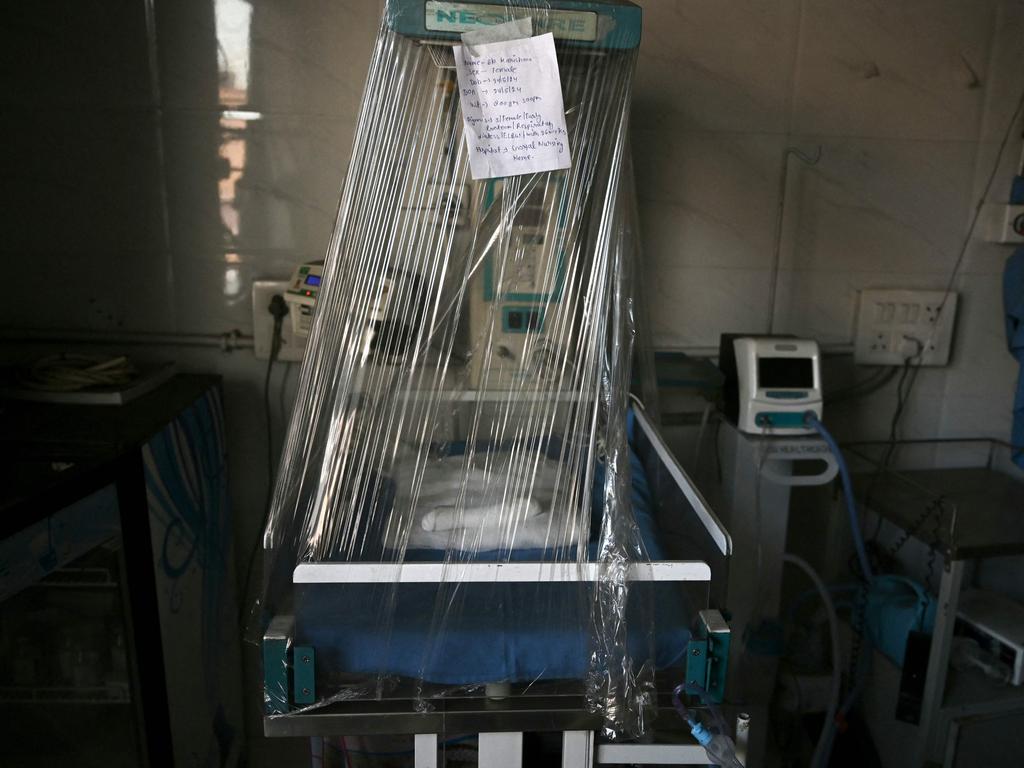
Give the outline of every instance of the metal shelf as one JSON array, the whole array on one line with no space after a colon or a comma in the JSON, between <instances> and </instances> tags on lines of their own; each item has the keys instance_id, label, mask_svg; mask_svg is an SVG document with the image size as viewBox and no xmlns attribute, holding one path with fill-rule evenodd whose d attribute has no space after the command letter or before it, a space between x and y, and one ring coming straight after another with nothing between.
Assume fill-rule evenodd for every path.
<instances>
[{"instance_id":1,"label":"metal shelf","mask_svg":"<svg viewBox=\"0 0 1024 768\"><path fill-rule=\"evenodd\" d=\"M1019 471L1010 461L1010 445L991 439L957 439L953 440L900 441L897 447L936 468L883 469L878 454L886 444L862 443L850 446L850 452L863 461L854 478L855 492L861 504L905 531L933 546L949 561L1024 554L1024 482ZM921 520L929 508L933 509L934 519L922 525Z\"/></svg>"}]
</instances>

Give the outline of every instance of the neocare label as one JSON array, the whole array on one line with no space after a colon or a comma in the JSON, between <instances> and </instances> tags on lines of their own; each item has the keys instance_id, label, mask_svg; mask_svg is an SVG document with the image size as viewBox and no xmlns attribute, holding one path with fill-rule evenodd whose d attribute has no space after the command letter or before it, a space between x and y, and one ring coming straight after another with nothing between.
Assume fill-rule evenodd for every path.
<instances>
[{"instance_id":1,"label":"neocare label","mask_svg":"<svg viewBox=\"0 0 1024 768\"><path fill-rule=\"evenodd\" d=\"M482 3L449 2L442 0L428 0L425 5L425 28L431 31L464 32L491 25L505 23L513 17L520 18L532 15L535 35L551 32L555 38L569 40L593 42L597 39L597 13L582 11L550 10L538 13L536 9L520 8Z\"/></svg>"}]
</instances>

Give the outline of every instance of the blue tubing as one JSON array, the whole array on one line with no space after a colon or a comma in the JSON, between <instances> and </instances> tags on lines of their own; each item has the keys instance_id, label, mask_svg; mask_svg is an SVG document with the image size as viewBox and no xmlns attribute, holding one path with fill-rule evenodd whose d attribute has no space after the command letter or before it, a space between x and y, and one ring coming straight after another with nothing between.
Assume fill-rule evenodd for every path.
<instances>
[{"instance_id":1,"label":"blue tubing","mask_svg":"<svg viewBox=\"0 0 1024 768\"><path fill-rule=\"evenodd\" d=\"M685 683L675 687L672 694L672 702L677 712L681 718L691 725L696 722L695 717L686 706L681 699L681 695L685 692L687 687Z\"/></svg>"},{"instance_id":2,"label":"blue tubing","mask_svg":"<svg viewBox=\"0 0 1024 768\"><path fill-rule=\"evenodd\" d=\"M841 478L853 541L862 572L866 580L870 582L874 577L867 555L859 524L851 479L844 457L836 441L818 418L812 413L808 413L805 417L805 423L816 430L829 447L837 461Z\"/></svg>"}]
</instances>

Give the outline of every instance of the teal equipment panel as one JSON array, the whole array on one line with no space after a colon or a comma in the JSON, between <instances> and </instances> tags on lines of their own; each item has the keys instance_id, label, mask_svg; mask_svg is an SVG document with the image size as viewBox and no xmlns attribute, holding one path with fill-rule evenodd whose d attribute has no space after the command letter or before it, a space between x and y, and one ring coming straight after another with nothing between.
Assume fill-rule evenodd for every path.
<instances>
[{"instance_id":1,"label":"teal equipment panel","mask_svg":"<svg viewBox=\"0 0 1024 768\"><path fill-rule=\"evenodd\" d=\"M808 412L778 412L760 411L755 416L755 424L760 427L769 428L769 427L784 428L803 428L807 427L806 419Z\"/></svg>"}]
</instances>

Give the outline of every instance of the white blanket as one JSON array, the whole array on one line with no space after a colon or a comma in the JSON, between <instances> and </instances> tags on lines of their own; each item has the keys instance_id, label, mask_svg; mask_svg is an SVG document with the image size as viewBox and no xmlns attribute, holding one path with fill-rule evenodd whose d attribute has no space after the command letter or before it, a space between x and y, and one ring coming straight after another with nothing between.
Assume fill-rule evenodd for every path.
<instances>
[{"instance_id":1,"label":"white blanket","mask_svg":"<svg viewBox=\"0 0 1024 768\"><path fill-rule=\"evenodd\" d=\"M557 462L544 459L512 462L506 455L501 468L466 467L465 457L454 456L438 460L427 460L417 487L417 462L413 460L397 463L393 477L396 484L394 511L385 532L385 544L388 549L437 549L475 552L498 549L542 549L571 546L578 543L583 522L570 510L569 493L572 484Z\"/></svg>"}]
</instances>

